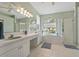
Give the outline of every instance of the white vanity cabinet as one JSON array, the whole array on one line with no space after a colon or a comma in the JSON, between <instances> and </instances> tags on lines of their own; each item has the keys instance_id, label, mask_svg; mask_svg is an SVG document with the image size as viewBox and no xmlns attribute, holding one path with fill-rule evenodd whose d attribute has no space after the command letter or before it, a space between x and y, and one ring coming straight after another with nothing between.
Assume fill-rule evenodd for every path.
<instances>
[{"instance_id":1,"label":"white vanity cabinet","mask_svg":"<svg viewBox=\"0 0 79 59\"><path fill-rule=\"evenodd\" d=\"M37 34L35 33L31 34L33 33L25 35L21 35L21 38L9 40L4 40L6 39L0 40L0 57L25 57L29 56L30 52L30 40L31 40L38 37L38 32ZM37 42L36 43L37 45Z\"/></svg>"},{"instance_id":2,"label":"white vanity cabinet","mask_svg":"<svg viewBox=\"0 0 79 59\"><path fill-rule=\"evenodd\" d=\"M0 57L25 57L29 55L30 53L30 48L29 50L30 44L30 40L29 40L25 38L21 39L23 40L20 40L13 42L7 44L1 47L0 48Z\"/></svg>"}]
</instances>

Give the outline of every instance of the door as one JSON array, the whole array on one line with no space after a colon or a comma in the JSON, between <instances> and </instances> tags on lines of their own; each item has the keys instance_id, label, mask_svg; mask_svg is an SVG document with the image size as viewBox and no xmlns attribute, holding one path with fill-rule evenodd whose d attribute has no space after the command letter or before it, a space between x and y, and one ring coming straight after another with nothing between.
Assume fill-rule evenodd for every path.
<instances>
[{"instance_id":1,"label":"door","mask_svg":"<svg viewBox=\"0 0 79 59\"><path fill-rule=\"evenodd\" d=\"M0 39L3 39L4 38L3 31L3 22L0 22Z\"/></svg>"},{"instance_id":2,"label":"door","mask_svg":"<svg viewBox=\"0 0 79 59\"><path fill-rule=\"evenodd\" d=\"M72 20L74 19L71 18L68 18L64 19L64 44L69 45L74 45L73 40L73 24Z\"/></svg>"},{"instance_id":3,"label":"door","mask_svg":"<svg viewBox=\"0 0 79 59\"><path fill-rule=\"evenodd\" d=\"M75 11L76 13L76 20L77 24L76 22L77 26L77 37L76 35L77 39L76 41L78 49L79 47L79 2L77 2L76 5L77 10Z\"/></svg>"}]
</instances>

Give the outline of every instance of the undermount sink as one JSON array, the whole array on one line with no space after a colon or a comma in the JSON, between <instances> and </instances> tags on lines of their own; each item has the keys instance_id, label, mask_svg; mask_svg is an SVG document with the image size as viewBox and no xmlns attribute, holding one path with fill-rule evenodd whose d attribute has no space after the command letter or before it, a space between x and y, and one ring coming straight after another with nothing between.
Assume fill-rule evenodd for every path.
<instances>
[{"instance_id":1,"label":"undermount sink","mask_svg":"<svg viewBox=\"0 0 79 59\"><path fill-rule=\"evenodd\" d=\"M22 37L20 36L16 36L16 37L11 38L13 39L17 39Z\"/></svg>"},{"instance_id":2,"label":"undermount sink","mask_svg":"<svg viewBox=\"0 0 79 59\"><path fill-rule=\"evenodd\" d=\"M21 38L21 36L14 36L16 37L11 37L6 40L12 40Z\"/></svg>"}]
</instances>

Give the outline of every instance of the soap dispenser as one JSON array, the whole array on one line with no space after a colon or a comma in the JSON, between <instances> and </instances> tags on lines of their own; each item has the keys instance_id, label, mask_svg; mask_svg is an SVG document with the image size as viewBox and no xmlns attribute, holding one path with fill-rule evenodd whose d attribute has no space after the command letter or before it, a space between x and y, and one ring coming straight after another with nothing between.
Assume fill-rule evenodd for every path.
<instances>
[{"instance_id":1,"label":"soap dispenser","mask_svg":"<svg viewBox=\"0 0 79 59\"><path fill-rule=\"evenodd\" d=\"M27 33L27 31L24 31L25 36Z\"/></svg>"}]
</instances>

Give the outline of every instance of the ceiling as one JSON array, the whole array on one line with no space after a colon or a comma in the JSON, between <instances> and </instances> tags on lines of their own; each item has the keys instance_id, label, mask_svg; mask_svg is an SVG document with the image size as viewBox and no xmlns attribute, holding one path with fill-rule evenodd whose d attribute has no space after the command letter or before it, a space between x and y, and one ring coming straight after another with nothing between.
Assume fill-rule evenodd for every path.
<instances>
[{"instance_id":1,"label":"ceiling","mask_svg":"<svg viewBox=\"0 0 79 59\"><path fill-rule=\"evenodd\" d=\"M41 15L49 14L59 12L69 11L74 10L74 4L76 3L72 2L30 2L30 3L39 13Z\"/></svg>"},{"instance_id":2,"label":"ceiling","mask_svg":"<svg viewBox=\"0 0 79 59\"><path fill-rule=\"evenodd\" d=\"M51 14L51 13L56 13L56 12L70 11L70 10L73 10L74 7L74 2L29 2L33 7L40 15ZM16 18L20 19L19 18L25 18L26 16L25 16L17 12L15 9L14 6L18 7L17 6L24 5L24 7L28 7L26 6L27 2L24 3L23 1L22 3L15 3L14 6L10 2L7 2L7 3L2 3L2 2L0 2L0 12L3 12L3 13L8 13L13 15L16 15ZM11 7L12 7L12 10L11 11L8 11L9 9L11 9ZM5 8L3 8L4 6ZM11 5L12 5L12 6Z\"/></svg>"}]
</instances>

